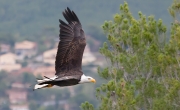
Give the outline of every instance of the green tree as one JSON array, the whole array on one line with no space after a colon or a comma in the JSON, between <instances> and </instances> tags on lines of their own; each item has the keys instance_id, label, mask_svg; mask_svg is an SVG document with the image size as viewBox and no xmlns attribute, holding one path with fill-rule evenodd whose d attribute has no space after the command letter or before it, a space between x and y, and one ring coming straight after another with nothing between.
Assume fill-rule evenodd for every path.
<instances>
[{"instance_id":1,"label":"green tree","mask_svg":"<svg viewBox=\"0 0 180 110\"><path fill-rule=\"evenodd\" d=\"M108 41L104 43L102 48L100 48L100 53L104 55L109 63L108 67L104 68L98 68L98 72L100 76L108 80L107 84L102 84L97 90L97 99L101 102L99 106L98 110L134 110L139 109L145 110L149 109L154 110L176 110L180 109L180 79L180 59L179 55L180 45L180 26L177 21L177 14L180 8L180 2L175 2L169 9L170 14L173 15L176 22L172 23L170 36L168 38L166 32L167 30L161 19L155 20L153 16L149 16L147 17L139 11L139 18L137 19L134 18L129 10L128 4L126 2L122 5L120 5L120 13L115 14L113 21L106 21L102 27L104 31L107 36ZM81 105L81 110L93 110L95 109L92 104L86 102Z\"/></svg>"},{"instance_id":2,"label":"green tree","mask_svg":"<svg viewBox=\"0 0 180 110\"><path fill-rule=\"evenodd\" d=\"M11 46L15 46L14 45L16 38L16 37L9 33L6 33L0 32L0 43L10 44Z\"/></svg>"},{"instance_id":3,"label":"green tree","mask_svg":"<svg viewBox=\"0 0 180 110\"><path fill-rule=\"evenodd\" d=\"M33 74L31 73L24 72L22 75L22 82L25 83L34 83L35 82L35 78Z\"/></svg>"},{"instance_id":4,"label":"green tree","mask_svg":"<svg viewBox=\"0 0 180 110\"><path fill-rule=\"evenodd\" d=\"M6 103L4 104L1 105L0 103L0 110L11 110L8 104Z\"/></svg>"},{"instance_id":5,"label":"green tree","mask_svg":"<svg viewBox=\"0 0 180 110\"><path fill-rule=\"evenodd\" d=\"M6 97L7 93L6 95L6 90L9 88L10 84L10 82L8 80L8 73L4 71L0 71L0 97Z\"/></svg>"}]
</instances>

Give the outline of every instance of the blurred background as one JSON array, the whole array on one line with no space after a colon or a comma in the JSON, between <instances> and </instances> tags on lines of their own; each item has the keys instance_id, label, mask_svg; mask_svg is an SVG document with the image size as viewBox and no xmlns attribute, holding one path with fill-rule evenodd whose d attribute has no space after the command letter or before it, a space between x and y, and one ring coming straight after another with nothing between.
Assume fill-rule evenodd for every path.
<instances>
[{"instance_id":1,"label":"blurred background","mask_svg":"<svg viewBox=\"0 0 180 110\"><path fill-rule=\"evenodd\" d=\"M98 76L97 71L98 66L102 67L106 65L106 61L104 57L99 54L98 49L106 39L105 35L102 31L101 26L105 20L111 20L114 14L119 13L119 5L124 3L124 0L74 0L52 0L54 1L46 0L0 0L0 110L58 110L79 110L79 107L83 102L88 101L94 105L95 107L99 105L95 95L95 89L105 81ZM62 13L67 6L76 13L80 20L86 33L87 43L83 58L83 72L87 75L89 75L95 78L97 82L96 84L88 84L59 88L55 87L50 89L44 89L33 91L31 85L36 84L36 77L40 77L45 75L49 77L53 76L55 72L54 65L55 57L56 55L59 31L59 19L64 20ZM135 18L139 10L148 15L154 14L156 19L162 18L164 23L169 27L172 20L167 10L173 1L169 0L126 0L128 3L131 11Z\"/></svg>"}]
</instances>

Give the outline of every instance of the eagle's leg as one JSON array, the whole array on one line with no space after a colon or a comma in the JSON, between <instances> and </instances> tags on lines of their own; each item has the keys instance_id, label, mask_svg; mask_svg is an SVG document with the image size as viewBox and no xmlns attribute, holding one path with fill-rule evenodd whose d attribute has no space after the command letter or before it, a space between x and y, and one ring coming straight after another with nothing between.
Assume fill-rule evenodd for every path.
<instances>
[{"instance_id":1,"label":"eagle's leg","mask_svg":"<svg viewBox=\"0 0 180 110\"><path fill-rule=\"evenodd\" d=\"M43 88L50 88L54 86L52 84L49 84Z\"/></svg>"},{"instance_id":2,"label":"eagle's leg","mask_svg":"<svg viewBox=\"0 0 180 110\"><path fill-rule=\"evenodd\" d=\"M35 85L33 90L44 88L49 88L55 86L52 84L40 84L44 82L44 83L48 81L52 81L58 76L56 76L52 78L45 77L45 79L37 79L38 84Z\"/></svg>"}]
</instances>

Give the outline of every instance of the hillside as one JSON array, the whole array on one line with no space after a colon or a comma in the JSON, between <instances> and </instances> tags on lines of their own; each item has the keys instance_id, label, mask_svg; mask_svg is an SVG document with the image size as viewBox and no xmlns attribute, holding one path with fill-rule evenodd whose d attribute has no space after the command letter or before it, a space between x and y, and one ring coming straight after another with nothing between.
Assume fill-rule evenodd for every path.
<instances>
[{"instance_id":1,"label":"hillside","mask_svg":"<svg viewBox=\"0 0 180 110\"><path fill-rule=\"evenodd\" d=\"M20 36L33 36L39 34L41 34L48 31L52 33L54 33L54 35L58 35L58 24L59 26L58 20L59 18L63 18L61 13L67 6L74 10L76 12L80 19L87 33L88 32L90 31L88 27L94 26L100 27L104 21L104 20L108 20L112 19L113 14L119 12L118 8L120 3L121 4L125 1L123 0L111 0L113 1L105 0L92 1L88 0L56 0L52 1L46 0L42 0L38 1L34 0L28 1L30 0L17 0L19 1L11 0L1 0L0 3L0 33L12 34L16 36L16 37ZM171 0L157 0L159 1L153 0L127 0L134 15L140 10L148 15L153 14L158 18L163 18L166 24L168 24L171 20L170 16L168 14L167 7L169 7L171 3Z\"/></svg>"}]
</instances>

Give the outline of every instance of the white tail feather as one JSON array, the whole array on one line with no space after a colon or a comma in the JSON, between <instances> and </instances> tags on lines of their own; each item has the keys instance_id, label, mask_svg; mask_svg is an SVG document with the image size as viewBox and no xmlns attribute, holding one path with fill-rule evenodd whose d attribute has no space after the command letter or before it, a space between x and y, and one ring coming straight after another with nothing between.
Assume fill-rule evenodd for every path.
<instances>
[{"instance_id":1,"label":"white tail feather","mask_svg":"<svg viewBox=\"0 0 180 110\"><path fill-rule=\"evenodd\" d=\"M37 82L40 83L48 81L53 80L57 78L57 76L54 76L54 77L47 79L49 78L47 78L40 80L38 78ZM49 84L43 84L41 85L37 84L34 86L34 90L37 89L39 89L47 86Z\"/></svg>"},{"instance_id":2,"label":"white tail feather","mask_svg":"<svg viewBox=\"0 0 180 110\"><path fill-rule=\"evenodd\" d=\"M49 84L43 84L41 85L37 84L34 86L34 90L42 88L48 85Z\"/></svg>"},{"instance_id":3,"label":"white tail feather","mask_svg":"<svg viewBox=\"0 0 180 110\"><path fill-rule=\"evenodd\" d=\"M44 78L46 79L38 80L37 81L38 83L42 83L43 82L53 80L50 78L51 79Z\"/></svg>"},{"instance_id":4,"label":"white tail feather","mask_svg":"<svg viewBox=\"0 0 180 110\"><path fill-rule=\"evenodd\" d=\"M42 79L38 79L37 82L40 83L47 81L53 80L57 78L57 76L54 76L54 77L47 79L49 78Z\"/></svg>"},{"instance_id":5,"label":"white tail feather","mask_svg":"<svg viewBox=\"0 0 180 110\"><path fill-rule=\"evenodd\" d=\"M44 81L45 80L37 80L38 83L40 83Z\"/></svg>"}]
</instances>

